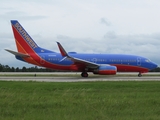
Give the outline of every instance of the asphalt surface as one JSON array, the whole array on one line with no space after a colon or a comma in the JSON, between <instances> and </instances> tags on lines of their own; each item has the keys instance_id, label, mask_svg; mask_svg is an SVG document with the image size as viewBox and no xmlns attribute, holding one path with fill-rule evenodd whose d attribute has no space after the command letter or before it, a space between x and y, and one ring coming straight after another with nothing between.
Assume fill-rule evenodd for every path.
<instances>
[{"instance_id":1,"label":"asphalt surface","mask_svg":"<svg viewBox=\"0 0 160 120\"><path fill-rule=\"evenodd\" d=\"M128 77L130 76L113 76L115 77L111 76L101 76L103 77L97 76L91 76L87 78L83 78L78 76L79 77L16 77L8 76L10 77L4 76L0 76L0 81L31 81L46 82L75 82L90 81L160 81L160 76L141 76L143 77L134 76Z\"/></svg>"}]
</instances>

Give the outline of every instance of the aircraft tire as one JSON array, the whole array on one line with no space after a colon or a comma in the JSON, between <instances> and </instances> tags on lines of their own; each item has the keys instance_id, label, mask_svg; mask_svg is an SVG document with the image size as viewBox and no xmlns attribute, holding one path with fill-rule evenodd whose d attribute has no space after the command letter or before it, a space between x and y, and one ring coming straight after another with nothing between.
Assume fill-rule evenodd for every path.
<instances>
[{"instance_id":1,"label":"aircraft tire","mask_svg":"<svg viewBox=\"0 0 160 120\"><path fill-rule=\"evenodd\" d=\"M82 72L81 75L83 77L88 77L88 73L86 72Z\"/></svg>"},{"instance_id":2,"label":"aircraft tire","mask_svg":"<svg viewBox=\"0 0 160 120\"><path fill-rule=\"evenodd\" d=\"M143 75L140 73L139 72L138 77L141 77Z\"/></svg>"}]
</instances>

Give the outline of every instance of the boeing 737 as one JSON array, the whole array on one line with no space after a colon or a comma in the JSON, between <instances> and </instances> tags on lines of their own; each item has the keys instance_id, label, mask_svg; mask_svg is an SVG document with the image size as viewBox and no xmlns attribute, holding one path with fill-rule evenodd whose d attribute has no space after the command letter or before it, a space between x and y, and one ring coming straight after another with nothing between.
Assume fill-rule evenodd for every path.
<instances>
[{"instance_id":1,"label":"boeing 737","mask_svg":"<svg viewBox=\"0 0 160 120\"><path fill-rule=\"evenodd\" d=\"M157 67L157 64L144 57L135 55L117 54L88 54L84 53L80 54L75 52L67 52L59 42L57 42L58 47L60 52L59 53L39 47L35 42L25 30L17 20L11 20L11 24L13 31L14 36L17 49L18 52L6 49L6 51L10 52L10 53L14 54L17 59L34 65L43 67L56 70L69 71L77 71L82 72L81 75L83 77L88 77L88 72L93 72L94 74L105 75L114 75L118 72L138 72L138 77L142 76L142 73L145 73Z\"/></svg>"}]
</instances>

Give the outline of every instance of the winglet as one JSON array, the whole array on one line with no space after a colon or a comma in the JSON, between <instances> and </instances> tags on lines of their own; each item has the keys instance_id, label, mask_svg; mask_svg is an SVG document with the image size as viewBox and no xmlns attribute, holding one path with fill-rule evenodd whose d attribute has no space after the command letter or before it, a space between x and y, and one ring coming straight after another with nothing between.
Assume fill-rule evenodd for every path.
<instances>
[{"instance_id":1,"label":"winglet","mask_svg":"<svg viewBox=\"0 0 160 120\"><path fill-rule=\"evenodd\" d=\"M59 42L57 42L57 44L61 53L61 54L64 58L65 56L69 57L69 56L65 50Z\"/></svg>"}]
</instances>

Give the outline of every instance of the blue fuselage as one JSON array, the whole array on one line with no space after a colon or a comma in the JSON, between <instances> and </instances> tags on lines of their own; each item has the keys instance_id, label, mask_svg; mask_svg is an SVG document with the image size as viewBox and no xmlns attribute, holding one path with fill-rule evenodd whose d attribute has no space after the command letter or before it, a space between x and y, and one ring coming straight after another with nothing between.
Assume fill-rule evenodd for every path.
<instances>
[{"instance_id":1,"label":"blue fuselage","mask_svg":"<svg viewBox=\"0 0 160 120\"><path fill-rule=\"evenodd\" d=\"M81 59L91 62L93 62L97 64L106 64L113 65L117 67L117 71L120 72L146 72L153 69L157 67L157 65L156 64L152 62L148 59L144 57L134 55L116 54L85 54L69 53L70 56ZM41 53L38 55L47 62L62 66L69 66L73 64L74 64L70 59L62 57L60 53ZM142 69L139 69L140 68Z\"/></svg>"}]
</instances>

